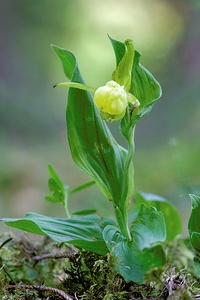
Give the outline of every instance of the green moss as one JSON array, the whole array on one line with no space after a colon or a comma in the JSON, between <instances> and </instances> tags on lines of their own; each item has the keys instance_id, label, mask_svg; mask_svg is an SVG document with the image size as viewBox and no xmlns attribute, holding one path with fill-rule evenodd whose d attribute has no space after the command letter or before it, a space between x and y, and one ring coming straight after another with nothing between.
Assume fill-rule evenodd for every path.
<instances>
[{"instance_id":1,"label":"green moss","mask_svg":"<svg viewBox=\"0 0 200 300\"><path fill-rule=\"evenodd\" d=\"M195 275L193 271L192 260L193 255L191 245L179 238L175 239L174 241L165 245L167 261L167 264L161 268L154 268L146 275L144 284L140 285L131 282L127 283L116 271L115 265L115 261L111 255L103 256L85 251L76 251L64 244L57 244L46 238L39 241L32 241L25 235L13 240L3 246L0 250L0 299L5 300L32 300L49 299L54 300L60 297L51 291L43 291L39 292L33 289L10 289L9 285L25 284L32 285L43 285L59 289L72 296L76 295L78 299L87 300L99 299L99 300L156 299L181 299L190 300L195 295L200 293L199 280ZM32 258L36 256L41 256L48 253L66 253L67 250L69 254L67 258L62 256L58 259L53 258L45 259L37 262ZM2 236L2 242L10 237L9 235Z\"/></svg>"}]
</instances>

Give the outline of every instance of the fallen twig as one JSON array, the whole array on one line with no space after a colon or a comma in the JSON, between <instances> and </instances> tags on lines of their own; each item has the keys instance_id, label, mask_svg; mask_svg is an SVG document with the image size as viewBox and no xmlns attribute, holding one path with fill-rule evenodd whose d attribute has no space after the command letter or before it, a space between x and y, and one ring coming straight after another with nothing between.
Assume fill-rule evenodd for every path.
<instances>
[{"instance_id":1,"label":"fallen twig","mask_svg":"<svg viewBox=\"0 0 200 300\"><path fill-rule=\"evenodd\" d=\"M45 254L32 257L33 260L37 262L41 261L41 260L53 258L54 259L67 258L71 258L73 257L78 253L74 252L76 253L71 253L68 251L66 252L60 253L54 254L56 253L49 253Z\"/></svg>"},{"instance_id":2,"label":"fallen twig","mask_svg":"<svg viewBox=\"0 0 200 300\"><path fill-rule=\"evenodd\" d=\"M45 286L41 285L43 286L29 285L9 285L8 288L13 289L34 289L38 291L47 291L57 294L63 298L63 299L68 300L74 300L74 297L71 296L67 294L63 291L55 288Z\"/></svg>"}]
</instances>

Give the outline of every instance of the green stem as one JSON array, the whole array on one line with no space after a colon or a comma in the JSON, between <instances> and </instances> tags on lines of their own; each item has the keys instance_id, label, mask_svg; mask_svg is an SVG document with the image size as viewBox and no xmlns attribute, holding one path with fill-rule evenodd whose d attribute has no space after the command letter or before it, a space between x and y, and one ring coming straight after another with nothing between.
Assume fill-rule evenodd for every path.
<instances>
[{"instance_id":1,"label":"green stem","mask_svg":"<svg viewBox=\"0 0 200 300\"><path fill-rule=\"evenodd\" d=\"M134 139L134 132L135 126L132 130L131 128L131 133L129 135L128 140L127 138L129 148L128 150L128 154L125 162L125 166L124 183L124 187L122 196L124 200L127 196L128 191L129 193L129 184L131 165L135 148Z\"/></svg>"},{"instance_id":2,"label":"green stem","mask_svg":"<svg viewBox=\"0 0 200 300\"><path fill-rule=\"evenodd\" d=\"M68 205L68 191L65 191L65 197L64 202L64 206L67 217L67 218L71 218L71 216L69 212Z\"/></svg>"},{"instance_id":3,"label":"green stem","mask_svg":"<svg viewBox=\"0 0 200 300\"><path fill-rule=\"evenodd\" d=\"M128 241L132 240L129 228L128 221L128 211L130 199L130 193L132 189L130 185L131 167L135 147L134 144L134 128L130 130L129 138L127 139L129 147L128 152L128 154L125 163L125 172L123 182L123 187L122 196L119 202L119 207L115 206L115 215L119 226L122 233L127 239Z\"/></svg>"},{"instance_id":4,"label":"green stem","mask_svg":"<svg viewBox=\"0 0 200 300\"><path fill-rule=\"evenodd\" d=\"M118 224L121 232L127 239L129 241L133 240L132 239L129 228L128 223L128 210L126 211L127 212L123 211L123 214L121 208L117 206L115 208L115 214L117 221Z\"/></svg>"},{"instance_id":5,"label":"green stem","mask_svg":"<svg viewBox=\"0 0 200 300\"><path fill-rule=\"evenodd\" d=\"M115 213L116 219L120 229L121 233L126 237L128 241L131 241L132 239L131 237L129 228L128 223L128 213L126 213L122 212L121 208L117 206L116 205L114 209Z\"/></svg>"}]
</instances>

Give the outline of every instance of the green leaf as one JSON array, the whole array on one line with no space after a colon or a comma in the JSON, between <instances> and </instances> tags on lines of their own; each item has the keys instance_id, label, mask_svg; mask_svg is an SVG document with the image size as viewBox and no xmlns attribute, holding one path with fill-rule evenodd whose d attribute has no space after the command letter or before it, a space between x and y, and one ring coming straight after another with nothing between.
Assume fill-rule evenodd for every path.
<instances>
[{"instance_id":1,"label":"green leaf","mask_svg":"<svg viewBox=\"0 0 200 300\"><path fill-rule=\"evenodd\" d=\"M192 209L188 224L188 229L192 246L196 253L196 258L195 256L193 260L194 264L194 269L196 274L200 277L200 197L196 195L191 194L188 196L190 196L192 203Z\"/></svg>"},{"instance_id":2,"label":"green leaf","mask_svg":"<svg viewBox=\"0 0 200 300\"><path fill-rule=\"evenodd\" d=\"M48 182L49 189L52 193L52 195L46 195L45 198L47 200L56 203L60 203L63 205L65 205L66 191L66 189L62 183L59 177L51 165L49 165L48 168L49 172L51 176L51 177Z\"/></svg>"},{"instance_id":3,"label":"green leaf","mask_svg":"<svg viewBox=\"0 0 200 300\"><path fill-rule=\"evenodd\" d=\"M20 219L8 218L0 219L9 226L32 233L44 236L48 236L52 239L57 242L65 242L98 254L105 255L108 251L102 235L103 229L109 224L113 225L114 221L110 219L106 219L100 218L95 215L81 217L71 218L53 218L33 213L29 213L25 215L25 217Z\"/></svg>"},{"instance_id":4,"label":"green leaf","mask_svg":"<svg viewBox=\"0 0 200 300\"><path fill-rule=\"evenodd\" d=\"M142 204L138 215L136 219L133 223L130 229L133 239L137 244L138 248L142 250L143 249L147 247L151 247L152 244L159 241L165 241L166 239L166 227L164 218L162 212L156 210L156 208L148 206L149 205L143 204Z\"/></svg>"},{"instance_id":5,"label":"green leaf","mask_svg":"<svg viewBox=\"0 0 200 300\"><path fill-rule=\"evenodd\" d=\"M134 54L135 52L132 40L129 39L124 42L125 49L124 54L124 55L121 60L117 66L116 70L114 71L112 75L112 79L119 84L119 85L124 86L125 91L129 92L131 85L132 75L131 75L134 58Z\"/></svg>"},{"instance_id":6,"label":"green leaf","mask_svg":"<svg viewBox=\"0 0 200 300\"><path fill-rule=\"evenodd\" d=\"M66 77L70 79L71 80L75 69L77 65L77 62L75 56L70 52L65 49L58 47L52 44L53 45L51 45L56 54L58 55L62 62L63 67Z\"/></svg>"},{"instance_id":7,"label":"green leaf","mask_svg":"<svg viewBox=\"0 0 200 300\"><path fill-rule=\"evenodd\" d=\"M158 211L154 208L142 205L139 215L131 226L132 242L128 242L125 238L115 226L108 225L103 232L103 236L108 248L111 252L116 258L117 269L126 281L133 281L137 283L142 283L144 275L150 268L155 267L159 267L165 263L165 254L161 245L157 244L157 242L161 242L165 240L166 236L165 224L164 219L162 213Z\"/></svg>"},{"instance_id":8,"label":"green leaf","mask_svg":"<svg viewBox=\"0 0 200 300\"><path fill-rule=\"evenodd\" d=\"M120 217L123 221L119 221L117 222L126 228L126 218L127 202L132 194L133 190L133 166L131 161L130 182L127 189L126 187L124 175L127 171L125 168L125 163L128 153L128 152L117 143L107 126L100 116L99 110L95 107L91 93L78 89L70 88L68 94L68 98L66 114L68 137L69 144L72 157L77 166L92 177L98 185L106 197L114 203L121 213ZM56 53L59 57L63 66L66 76L73 82L84 84L84 81L80 73L75 56L70 52L54 45L53 48ZM122 232L127 230L122 228Z\"/></svg>"},{"instance_id":9,"label":"green leaf","mask_svg":"<svg viewBox=\"0 0 200 300\"><path fill-rule=\"evenodd\" d=\"M149 113L156 101L160 98L162 93L160 85L151 73L144 67L139 63L141 55L136 49L135 52L132 70L132 76L130 93L132 93L139 100L140 104L139 108L134 111L131 116L131 120L127 123L125 118L122 119L121 124L121 128L122 134L126 137L128 131L133 128L137 121ZM116 64L118 65L122 59L124 55L125 51L125 45L121 42L113 39L109 37L113 47L116 58Z\"/></svg>"},{"instance_id":10,"label":"green leaf","mask_svg":"<svg viewBox=\"0 0 200 300\"><path fill-rule=\"evenodd\" d=\"M58 87L70 88L70 87L83 90L89 91L94 93L97 90L93 88L84 84L82 84L74 82L63 82L61 83L56 84L52 87L56 88L54 87L60 86Z\"/></svg>"},{"instance_id":11,"label":"green leaf","mask_svg":"<svg viewBox=\"0 0 200 300\"><path fill-rule=\"evenodd\" d=\"M180 216L177 210L172 204L162 197L152 194L150 194L141 192L136 194L136 204L138 208L140 207L142 203L145 203L146 205L155 207L157 210L162 212L164 217L166 226L167 236L166 240L171 241L175 238L175 236L181 233L182 228L182 224Z\"/></svg>"},{"instance_id":12,"label":"green leaf","mask_svg":"<svg viewBox=\"0 0 200 300\"><path fill-rule=\"evenodd\" d=\"M195 251L200 255L200 197L195 195L190 195L190 196L192 203L192 209L188 224L188 228L190 237L191 243Z\"/></svg>"},{"instance_id":13,"label":"green leaf","mask_svg":"<svg viewBox=\"0 0 200 300\"><path fill-rule=\"evenodd\" d=\"M70 195L77 192L81 191L95 184L95 181L91 181L89 182L84 184L77 187L69 192L69 196Z\"/></svg>"},{"instance_id":14,"label":"green leaf","mask_svg":"<svg viewBox=\"0 0 200 300\"><path fill-rule=\"evenodd\" d=\"M81 216L88 215L96 213L96 210L95 209L92 209L88 210L84 210L78 211L71 213L74 215Z\"/></svg>"},{"instance_id":15,"label":"green leaf","mask_svg":"<svg viewBox=\"0 0 200 300\"><path fill-rule=\"evenodd\" d=\"M196 256L196 258L195 256L193 260L195 273L196 273L199 278L200 276L200 256Z\"/></svg>"}]
</instances>

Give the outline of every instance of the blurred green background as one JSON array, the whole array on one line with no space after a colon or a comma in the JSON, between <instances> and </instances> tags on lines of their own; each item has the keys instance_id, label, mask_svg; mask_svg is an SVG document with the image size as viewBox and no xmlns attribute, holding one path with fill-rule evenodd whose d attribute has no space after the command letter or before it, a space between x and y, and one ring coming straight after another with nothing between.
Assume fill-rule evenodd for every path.
<instances>
[{"instance_id":1,"label":"blurred green background","mask_svg":"<svg viewBox=\"0 0 200 300\"><path fill-rule=\"evenodd\" d=\"M96 87L106 83L110 78L115 66L114 54L107 33L114 39L123 41L128 38L133 39L136 49L142 53L141 63L150 70L162 85L163 95L150 114L137 124L136 132L135 175L135 190L158 194L170 200L180 210L184 223L184 232L186 233L187 221L190 211L189 193L199 192L200 178L199 162L200 158L199 123L200 109L199 99L200 89L200 0L147 0L110 0L106 1L92 0L8 0L1 1L0 20L1 45L0 50L0 217L21 217L28 211L58 216L64 216L63 208L43 200L48 191L47 181L49 177L47 169L48 163L52 164L64 182L73 188L91 179L76 168L71 158L66 136L65 111L67 90L63 89L52 89L53 84L66 80L60 63L50 46L51 43L69 49L77 56L82 73L88 85ZM71 211L87 208L96 208L101 215L107 215L112 211L110 205L95 185L84 192L71 196L69 204ZM119 142L124 145L123 137L116 136ZM0 231L9 229L0 223ZM111 126L111 130L116 133L116 126Z\"/></svg>"}]
</instances>

